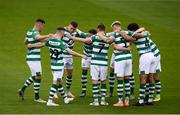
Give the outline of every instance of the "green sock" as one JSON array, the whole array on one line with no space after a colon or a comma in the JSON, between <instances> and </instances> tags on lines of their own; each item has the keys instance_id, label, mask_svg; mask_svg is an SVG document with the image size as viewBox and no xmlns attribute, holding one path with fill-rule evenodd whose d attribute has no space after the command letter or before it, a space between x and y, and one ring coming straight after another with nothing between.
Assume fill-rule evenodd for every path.
<instances>
[{"instance_id":1,"label":"green sock","mask_svg":"<svg viewBox=\"0 0 180 115\"><path fill-rule=\"evenodd\" d=\"M23 92L25 91L27 87L31 85L34 81L35 80L35 76L32 76L28 78L21 89Z\"/></svg>"},{"instance_id":2,"label":"green sock","mask_svg":"<svg viewBox=\"0 0 180 115\"><path fill-rule=\"evenodd\" d=\"M139 95L139 100L140 98L139 102L141 103L144 103L145 91L145 84L140 83L142 84L140 84Z\"/></svg>"},{"instance_id":3,"label":"green sock","mask_svg":"<svg viewBox=\"0 0 180 115\"><path fill-rule=\"evenodd\" d=\"M72 76L67 76L66 79L66 88L69 89L70 89L72 82Z\"/></svg>"},{"instance_id":4,"label":"green sock","mask_svg":"<svg viewBox=\"0 0 180 115\"><path fill-rule=\"evenodd\" d=\"M149 87L149 95L148 102L153 102L154 88L155 90L154 84L150 84Z\"/></svg>"},{"instance_id":5,"label":"green sock","mask_svg":"<svg viewBox=\"0 0 180 115\"><path fill-rule=\"evenodd\" d=\"M122 100L123 96L123 80L117 80L118 84L117 91L118 94L118 98Z\"/></svg>"},{"instance_id":6,"label":"green sock","mask_svg":"<svg viewBox=\"0 0 180 115\"><path fill-rule=\"evenodd\" d=\"M161 91L161 84L160 80L155 80L155 83L156 95L160 95Z\"/></svg>"},{"instance_id":7,"label":"green sock","mask_svg":"<svg viewBox=\"0 0 180 115\"><path fill-rule=\"evenodd\" d=\"M57 91L58 86L56 84L52 84L51 89L50 87L49 98L47 99L52 100L54 96L54 95Z\"/></svg>"},{"instance_id":8,"label":"green sock","mask_svg":"<svg viewBox=\"0 0 180 115\"><path fill-rule=\"evenodd\" d=\"M82 88L82 93L86 93L87 79L87 74L88 70L84 70L83 69L81 78Z\"/></svg>"},{"instance_id":9,"label":"green sock","mask_svg":"<svg viewBox=\"0 0 180 115\"><path fill-rule=\"evenodd\" d=\"M111 95L113 92L115 80L114 72L111 72L110 74L109 81L110 91Z\"/></svg>"},{"instance_id":10,"label":"green sock","mask_svg":"<svg viewBox=\"0 0 180 115\"><path fill-rule=\"evenodd\" d=\"M131 95L134 95L134 89L135 81L133 73L130 77L130 82L129 80L130 84Z\"/></svg>"},{"instance_id":11,"label":"green sock","mask_svg":"<svg viewBox=\"0 0 180 115\"><path fill-rule=\"evenodd\" d=\"M58 88L58 90L63 98L63 99L66 98L63 86L60 84Z\"/></svg>"},{"instance_id":12,"label":"green sock","mask_svg":"<svg viewBox=\"0 0 180 115\"><path fill-rule=\"evenodd\" d=\"M145 88L146 88L145 92L146 96L149 96L149 87L150 89L149 83L146 83Z\"/></svg>"},{"instance_id":13,"label":"green sock","mask_svg":"<svg viewBox=\"0 0 180 115\"><path fill-rule=\"evenodd\" d=\"M35 98L36 100L40 98L39 95L40 85L41 79L35 79L34 82L34 88Z\"/></svg>"},{"instance_id":14,"label":"green sock","mask_svg":"<svg viewBox=\"0 0 180 115\"><path fill-rule=\"evenodd\" d=\"M101 84L101 100L105 100L106 92L107 88L106 90L106 84Z\"/></svg>"},{"instance_id":15,"label":"green sock","mask_svg":"<svg viewBox=\"0 0 180 115\"><path fill-rule=\"evenodd\" d=\"M93 84L92 88L94 89L92 89L94 101L98 101L99 88L97 84Z\"/></svg>"},{"instance_id":16,"label":"green sock","mask_svg":"<svg viewBox=\"0 0 180 115\"><path fill-rule=\"evenodd\" d=\"M130 94L130 86L129 79L124 79L125 85L125 97L128 98L129 98Z\"/></svg>"}]
</instances>

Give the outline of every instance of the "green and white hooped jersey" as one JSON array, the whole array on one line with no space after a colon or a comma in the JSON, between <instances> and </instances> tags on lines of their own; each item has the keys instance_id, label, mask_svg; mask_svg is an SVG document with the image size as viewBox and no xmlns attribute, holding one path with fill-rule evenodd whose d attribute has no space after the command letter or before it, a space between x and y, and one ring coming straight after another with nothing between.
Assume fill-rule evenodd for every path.
<instances>
[{"instance_id":1,"label":"green and white hooped jersey","mask_svg":"<svg viewBox=\"0 0 180 115\"><path fill-rule=\"evenodd\" d=\"M151 52L150 41L150 37L149 39L150 33L146 31L145 33L144 31L144 35L147 37L142 38L138 38L138 39L134 41L134 43L136 46L137 50L139 54L140 55L150 52Z\"/></svg>"},{"instance_id":2,"label":"green and white hooped jersey","mask_svg":"<svg viewBox=\"0 0 180 115\"><path fill-rule=\"evenodd\" d=\"M110 33L106 33L106 36L110 37L114 35L115 32L108 32ZM111 53L115 53L113 49L113 52ZM113 54L113 55L114 55L115 54Z\"/></svg>"},{"instance_id":3,"label":"green and white hooped jersey","mask_svg":"<svg viewBox=\"0 0 180 115\"><path fill-rule=\"evenodd\" d=\"M131 52L127 51L122 51L114 50L115 58L115 60L116 62L126 60L132 59L132 55ZM115 32L114 32L113 36L115 39L114 43L119 46L126 48L128 48L130 46L130 42L123 38L122 37L119 33ZM123 32L130 36L132 35L132 32L128 31L121 31Z\"/></svg>"},{"instance_id":4,"label":"green and white hooped jersey","mask_svg":"<svg viewBox=\"0 0 180 115\"><path fill-rule=\"evenodd\" d=\"M91 60L91 65L108 66L108 51L110 44L106 43L102 40L96 35L93 35L92 38L92 44L93 46Z\"/></svg>"},{"instance_id":5,"label":"green and white hooped jersey","mask_svg":"<svg viewBox=\"0 0 180 115\"><path fill-rule=\"evenodd\" d=\"M155 57L156 57L160 56L160 52L155 43L150 39L150 46L153 53Z\"/></svg>"},{"instance_id":6,"label":"green and white hooped jersey","mask_svg":"<svg viewBox=\"0 0 180 115\"><path fill-rule=\"evenodd\" d=\"M63 42L67 45L69 49L73 49L74 45L74 41L66 37L66 35L71 34L69 35L74 35L72 34L67 30L65 30L64 35L64 37L62 39ZM71 56L67 51L63 51L63 57L66 58L72 58L72 54Z\"/></svg>"},{"instance_id":7,"label":"green and white hooped jersey","mask_svg":"<svg viewBox=\"0 0 180 115\"><path fill-rule=\"evenodd\" d=\"M83 54L89 57L91 57L92 53L92 43L89 44L85 43L83 45ZM78 35L73 35L81 38L85 38L85 40L88 36L88 33L80 32L78 33L76 34Z\"/></svg>"},{"instance_id":8,"label":"green and white hooped jersey","mask_svg":"<svg viewBox=\"0 0 180 115\"><path fill-rule=\"evenodd\" d=\"M64 67L63 55L63 51L66 51L67 50L67 46L64 44L62 40L56 38L53 38L49 39L49 40L45 42L45 45L49 47L51 62L51 70L54 71L62 71Z\"/></svg>"},{"instance_id":9,"label":"green and white hooped jersey","mask_svg":"<svg viewBox=\"0 0 180 115\"><path fill-rule=\"evenodd\" d=\"M40 48L28 48L26 58L27 61L40 61ZM27 42L27 43L36 44L40 43L40 41L35 39L36 35L39 35L39 31L35 30L36 29L32 29L28 31L26 35L26 38L25 38Z\"/></svg>"}]
</instances>

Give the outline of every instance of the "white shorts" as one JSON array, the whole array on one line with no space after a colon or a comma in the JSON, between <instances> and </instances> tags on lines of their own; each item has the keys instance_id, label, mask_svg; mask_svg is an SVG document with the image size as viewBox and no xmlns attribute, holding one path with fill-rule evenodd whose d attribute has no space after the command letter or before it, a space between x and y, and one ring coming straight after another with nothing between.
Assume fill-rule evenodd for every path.
<instances>
[{"instance_id":1,"label":"white shorts","mask_svg":"<svg viewBox=\"0 0 180 115\"><path fill-rule=\"evenodd\" d=\"M64 62L64 69L73 69L73 58L71 57L69 58L63 58Z\"/></svg>"},{"instance_id":2,"label":"white shorts","mask_svg":"<svg viewBox=\"0 0 180 115\"><path fill-rule=\"evenodd\" d=\"M143 54L140 56L139 65L139 74L149 74L151 71L152 70L154 69L154 59L153 61L154 57L154 56L152 52L147 53Z\"/></svg>"},{"instance_id":3,"label":"white shorts","mask_svg":"<svg viewBox=\"0 0 180 115\"><path fill-rule=\"evenodd\" d=\"M160 58L162 57L158 56L159 57L154 56L153 60L153 64L151 69L150 72L151 73L160 73L161 71L161 67Z\"/></svg>"},{"instance_id":4,"label":"white shorts","mask_svg":"<svg viewBox=\"0 0 180 115\"><path fill-rule=\"evenodd\" d=\"M98 81L99 80L103 81L107 79L107 76L108 68L109 67L105 66L91 65L90 68L91 79L94 80Z\"/></svg>"},{"instance_id":5,"label":"white shorts","mask_svg":"<svg viewBox=\"0 0 180 115\"><path fill-rule=\"evenodd\" d=\"M128 76L132 75L132 60L131 59L129 60L124 60L116 62L115 63L115 73L117 77L121 77Z\"/></svg>"},{"instance_id":6,"label":"white shorts","mask_svg":"<svg viewBox=\"0 0 180 115\"><path fill-rule=\"evenodd\" d=\"M91 57L88 57L87 60L86 60L82 58L81 63L81 67L84 68L89 68L90 66L91 61Z\"/></svg>"},{"instance_id":7,"label":"white shorts","mask_svg":"<svg viewBox=\"0 0 180 115\"><path fill-rule=\"evenodd\" d=\"M112 54L110 63L110 67L113 68L114 68L115 64L115 56L113 52Z\"/></svg>"},{"instance_id":8,"label":"white shorts","mask_svg":"<svg viewBox=\"0 0 180 115\"><path fill-rule=\"evenodd\" d=\"M27 63L31 71L31 76L39 76L40 75L41 77L42 73L41 62L39 61L27 61Z\"/></svg>"},{"instance_id":9,"label":"white shorts","mask_svg":"<svg viewBox=\"0 0 180 115\"><path fill-rule=\"evenodd\" d=\"M62 80L64 72L64 68L62 71L52 71L53 79L53 81Z\"/></svg>"}]
</instances>

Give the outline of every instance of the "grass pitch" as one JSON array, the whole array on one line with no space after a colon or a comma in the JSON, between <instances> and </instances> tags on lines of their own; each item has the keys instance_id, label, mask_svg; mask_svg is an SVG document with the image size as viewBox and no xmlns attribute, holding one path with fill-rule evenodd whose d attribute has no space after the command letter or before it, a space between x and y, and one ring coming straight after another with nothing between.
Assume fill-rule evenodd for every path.
<instances>
[{"instance_id":1,"label":"grass pitch","mask_svg":"<svg viewBox=\"0 0 180 115\"><path fill-rule=\"evenodd\" d=\"M77 113L96 114L142 113L180 113L179 106L180 108L180 84L179 86L180 78L180 70L179 72L180 64L179 58L180 44L180 12L180 1L176 0L0 0L0 79L0 113L45 113L52 113L56 114L65 113L73 114ZM96 24L103 23L107 25L107 30L111 32L110 24L115 20L121 21L125 30L128 23L136 22L145 27L152 33L152 38L156 43L161 51L162 61L162 68L163 72L161 73L162 91L162 98L160 102L156 103L152 106L137 107L131 106L127 108L120 108L112 107L111 105L117 101L116 91L114 94L116 96L107 99L110 104L110 106L92 107L88 104L92 101L92 97L90 81L88 83L88 92L87 97L82 99L78 97L81 91L80 79L81 73L80 59L75 57L75 69L73 75L73 79L72 92L76 95L76 99L72 104L66 105L62 103L62 98L57 102L61 105L58 107L47 107L44 105L33 102L34 95L32 86L26 90L25 97L25 101L20 100L17 95L17 91L23 84L29 75L30 73L25 61L26 49L23 43L26 31L33 26L35 18L44 18L47 22L42 34L53 33L56 27L60 25L63 26L67 25L70 21L75 20L79 22L79 28L84 31L86 31L90 28L96 28ZM43 99L47 99L52 81L49 59L49 53L47 48L43 48L41 54L42 58L43 76L41 87L40 94ZM134 46L133 47L133 52L134 72L136 79L136 98L138 91L139 84L138 69L138 55ZM82 52L82 44L78 43L75 43L74 51ZM111 55L112 48L109 53L109 57Z\"/></svg>"}]
</instances>

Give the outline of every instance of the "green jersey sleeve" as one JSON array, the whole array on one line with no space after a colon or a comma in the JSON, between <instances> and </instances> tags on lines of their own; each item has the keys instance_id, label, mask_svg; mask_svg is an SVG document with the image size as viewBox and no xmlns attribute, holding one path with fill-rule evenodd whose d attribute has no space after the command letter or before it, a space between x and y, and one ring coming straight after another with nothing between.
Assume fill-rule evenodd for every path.
<instances>
[{"instance_id":1,"label":"green jersey sleeve","mask_svg":"<svg viewBox=\"0 0 180 115\"><path fill-rule=\"evenodd\" d=\"M127 35L132 36L134 32L130 31L127 31Z\"/></svg>"},{"instance_id":2,"label":"green jersey sleeve","mask_svg":"<svg viewBox=\"0 0 180 115\"><path fill-rule=\"evenodd\" d=\"M59 47L63 50L67 50L68 49L68 45L67 47L66 44L62 41L61 40Z\"/></svg>"},{"instance_id":3,"label":"green jersey sleeve","mask_svg":"<svg viewBox=\"0 0 180 115\"><path fill-rule=\"evenodd\" d=\"M91 39L93 43L96 39L96 36L94 34Z\"/></svg>"},{"instance_id":4,"label":"green jersey sleeve","mask_svg":"<svg viewBox=\"0 0 180 115\"><path fill-rule=\"evenodd\" d=\"M88 34L83 32L79 34L81 38L87 38L88 36Z\"/></svg>"}]
</instances>

